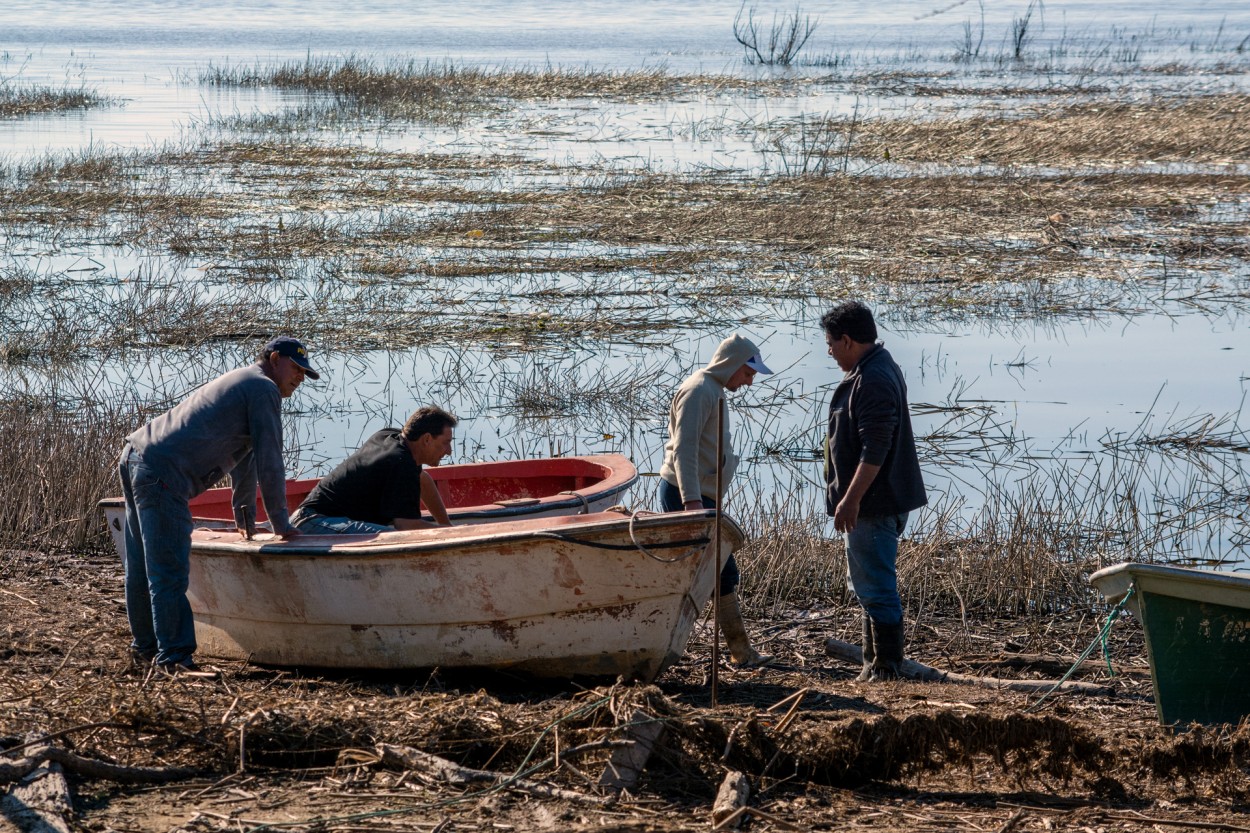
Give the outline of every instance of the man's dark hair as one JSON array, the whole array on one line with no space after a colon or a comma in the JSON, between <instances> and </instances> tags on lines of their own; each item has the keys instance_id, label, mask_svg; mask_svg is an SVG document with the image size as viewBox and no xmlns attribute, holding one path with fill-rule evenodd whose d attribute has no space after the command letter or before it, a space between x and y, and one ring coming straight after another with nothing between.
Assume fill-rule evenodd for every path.
<instances>
[{"instance_id":1,"label":"man's dark hair","mask_svg":"<svg viewBox=\"0 0 1250 833\"><path fill-rule=\"evenodd\" d=\"M433 406L427 406L419 409L411 415L405 424L402 433L403 438L410 441L418 439L422 434L441 435L447 427L455 427L458 423L457 418L443 409Z\"/></svg>"},{"instance_id":2,"label":"man's dark hair","mask_svg":"<svg viewBox=\"0 0 1250 833\"><path fill-rule=\"evenodd\" d=\"M847 334L857 343L874 343L878 337L877 330L871 310L860 301L853 300L844 302L834 307L822 316L820 323L829 336L836 340Z\"/></svg>"}]
</instances>

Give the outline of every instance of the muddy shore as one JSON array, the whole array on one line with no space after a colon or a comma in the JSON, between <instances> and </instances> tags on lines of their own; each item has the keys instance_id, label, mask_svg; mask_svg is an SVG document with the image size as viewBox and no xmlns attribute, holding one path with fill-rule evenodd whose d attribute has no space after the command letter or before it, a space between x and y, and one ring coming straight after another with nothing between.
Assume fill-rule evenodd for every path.
<instances>
[{"instance_id":1,"label":"muddy shore","mask_svg":"<svg viewBox=\"0 0 1250 833\"><path fill-rule=\"evenodd\" d=\"M680 663L651 685L550 683L512 677L421 672L360 676L220 663L218 679L165 679L129 661L120 568L111 555L76 557L7 552L3 595L4 661L0 679L0 741L14 759L30 733L50 735L52 745L69 753L74 830L707 830L718 787L728 772L742 772L751 786L743 829L1068 830L1250 829L1249 732L1231 727L1173 731L1157 723L1139 627L1128 617L1114 627L1110 641L1112 677L1097 654L1072 679L1106 686L1108 694L1039 696L976 685L924 683L855 683L853 666L824 656L825 638L854 639L856 610L844 602L750 623L760 645L779 659L776 667L758 671L720 670L713 709L706 620ZM1058 678L1096 632L1101 610L1044 617L979 621L931 615L909 627L910 656L932 666L973 675L1025 679ZM608 759L640 713L665 726L636 786L619 796L595 786ZM453 783L386 759L383 748L416 749L495 779ZM163 773L169 783L127 783L126 773ZM84 761L117 765L112 777L93 777Z\"/></svg>"}]
</instances>

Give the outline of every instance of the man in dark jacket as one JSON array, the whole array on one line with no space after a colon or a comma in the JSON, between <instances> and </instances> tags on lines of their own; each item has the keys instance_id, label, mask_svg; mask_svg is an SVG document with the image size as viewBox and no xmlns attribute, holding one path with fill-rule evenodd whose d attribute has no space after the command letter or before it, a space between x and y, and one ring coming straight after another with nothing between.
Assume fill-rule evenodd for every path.
<instances>
[{"instance_id":1,"label":"man in dark jacket","mask_svg":"<svg viewBox=\"0 0 1250 833\"><path fill-rule=\"evenodd\" d=\"M847 301L835 307L821 318L829 352L845 374L831 398L825 450L826 506L837 530L845 535L850 584L863 609L863 668L859 680L897 679L903 658L904 632L896 572L898 542L910 511L927 504L909 415L906 385L900 368L877 339L877 331L871 311L861 301Z\"/></svg>"}]
</instances>

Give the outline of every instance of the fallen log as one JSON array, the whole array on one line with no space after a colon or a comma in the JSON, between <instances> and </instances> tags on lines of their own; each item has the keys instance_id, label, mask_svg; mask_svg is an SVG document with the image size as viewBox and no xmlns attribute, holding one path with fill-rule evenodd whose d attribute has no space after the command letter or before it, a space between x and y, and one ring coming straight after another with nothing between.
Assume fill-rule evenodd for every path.
<instances>
[{"instance_id":1,"label":"fallen log","mask_svg":"<svg viewBox=\"0 0 1250 833\"><path fill-rule=\"evenodd\" d=\"M0 817L13 825L23 833L70 833L69 822L74 812L68 784L61 766L54 762L45 761L25 775L0 801ZM32 752L31 757L39 755L47 746L35 746ZM37 736L31 736L28 741L36 740Z\"/></svg>"},{"instance_id":2,"label":"fallen log","mask_svg":"<svg viewBox=\"0 0 1250 833\"><path fill-rule=\"evenodd\" d=\"M713 829L738 828L750 791L748 779L743 773L736 771L729 771L723 780L713 805L712 814Z\"/></svg>"},{"instance_id":3,"label":"fallen log","mask_svg":"<svg viewBox=\"0 0 1250 833\"><path fill-rule=\"evenodd\" d=\"M1017 680L967 675L941 670L906 658L899 669L903 678L927 682L946 682L980 686L993 689L1008 690L1030 693L1043 693L1054 688L1058 692L1092 695L1110 695L1114 690L1107 686L1075 681L1066 681L1056 686L1057 680ZM825 643L826 654L862 668L862 652L859 646L830 638Z\"/></svg>"}]
</instances>

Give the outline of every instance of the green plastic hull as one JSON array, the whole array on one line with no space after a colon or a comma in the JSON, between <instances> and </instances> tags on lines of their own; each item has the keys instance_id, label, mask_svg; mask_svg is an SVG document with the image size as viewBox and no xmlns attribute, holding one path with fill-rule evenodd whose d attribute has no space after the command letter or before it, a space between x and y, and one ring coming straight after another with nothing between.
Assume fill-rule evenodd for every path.
<instances>
[{"instance_id":1,"label":"green plastic hull","mask_svg":"<svg viewBox=\"0 0 1250 833\"><path fill-rule=\"evenodd\" d=\"M1250 714L1250 577L1243 573L1185 568L1166 565L1124 563L1095 572L1089 579L1112 603L1123 601L1143 625L1158 714L1162 723L1169 725L1238 723Z\"/></svg>"},{"instance_id":2,"label":"green plastic hull","mask_svg":"<svg viewBox=\"0 0 1250 833\"><path fill-rule=\"evenodd\" d=\"M1158 713L1164 724L1201 723L1205 724L1236 723L1250 713L1250 610L1145 592L1141 596L1141 607Z\"/></svg>"}]
</instances>

